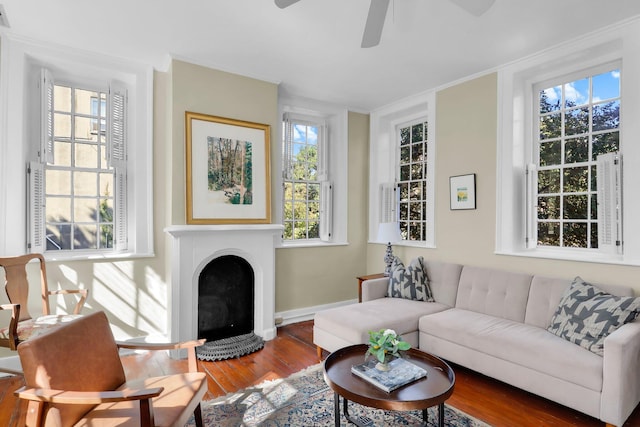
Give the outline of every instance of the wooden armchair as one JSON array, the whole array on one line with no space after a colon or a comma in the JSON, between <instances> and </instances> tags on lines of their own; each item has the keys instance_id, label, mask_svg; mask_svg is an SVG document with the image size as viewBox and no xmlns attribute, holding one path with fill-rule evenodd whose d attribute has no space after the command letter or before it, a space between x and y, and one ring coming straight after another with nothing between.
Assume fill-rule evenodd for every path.
<instances>
[{"instance_id":1,"label":"wooden armchair","mask_svg":"<svg viewBox=\"0 0 640 427\"><path fill-rule=\"evenodd\" d=\"M84 289L70 290L57 290L49 291L47 283L45 258L40 254L27 254L22 256L0 258L0 265L5 271L5 288L10 304L0 305L0 310L11 310L11 318L8 326L0 329L0 346L16 350L17 345L21 342L44 331L74 319L80 316L80 312L88 295L88 290ZM34 318L29 312L28 307L29 282L27 276L26 265L34 259L38 260L40 264L40 280L42 307L42 316ZM79 298L75 305L72 315L52 315L50 311L49 296L61 294L78 294Z\"/></svg>"},{"instance_id":2,"label":"wooden armchair","mask_svg":"<svg viewBox=\"0 0 640 427\"><path fill-rule=\"evenodd\" d=\"M24 371L25 386L14 393L20 398L30 400L27 412L26 426L176 426L183 427L193 413L197 426L202 426L200 402L207 390L206 374L197 372L195 347L203 344L204 340L178 344L144 344L138 347L127 343L126 348L159 349L188 348L190 372L181 374L127 381L118 351L119 347L114 340L106 315L102 312L96 312L65 324L47 333L24 342L18 346L18 352Z\"/></svg>"}]
</instances>

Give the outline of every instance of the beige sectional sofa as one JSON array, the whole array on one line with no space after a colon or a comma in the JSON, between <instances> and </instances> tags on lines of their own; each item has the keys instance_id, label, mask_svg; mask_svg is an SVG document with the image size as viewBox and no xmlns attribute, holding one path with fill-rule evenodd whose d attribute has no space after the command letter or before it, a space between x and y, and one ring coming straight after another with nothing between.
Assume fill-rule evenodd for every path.
<instances>
[{"instance_id":1,"label":"beige sectional sofa","mask_svg":"<svg viewBox=\"0 0 640 427\"><path fill-rule=\"evenodd\" d=\"M553 334L547 329L562 297L572 281L485 268L427 261L424 265L435 303L387 297L388 278L369 280L362 283L362 303L335 308L316 313L314 323L314 344L330 352L351 344L368 342L368 331L384 328L394 329L415 347L592 416L612 425L621 426L640 401L640 321L631 322L619 328L605 339L602 356ZM633 290L627 287L597 284L603 290L617 296L633 296Z\"/></svg>"}]
</instances>

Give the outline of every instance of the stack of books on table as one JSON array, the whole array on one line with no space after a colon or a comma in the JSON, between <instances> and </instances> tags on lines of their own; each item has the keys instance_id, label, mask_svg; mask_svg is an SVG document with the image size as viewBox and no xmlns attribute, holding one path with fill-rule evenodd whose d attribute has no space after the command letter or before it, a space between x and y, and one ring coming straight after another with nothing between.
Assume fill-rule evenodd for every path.
<instances>
[{"instance_id":1,"label":"stack of books on table","mask_svg":"<svg viewBox=\"0 0 640 427\"><path fill-rule=\"evenodd\" d=\"M427 376L426 370L402 358L396 358L388 363L390 369L386 371L377 370L376 366L378 360L374 358L362 364L356 365L351 368L352 373L368 381L372 384L385 391L390 392L400 387Z\"/></svg>"}]
</instances>

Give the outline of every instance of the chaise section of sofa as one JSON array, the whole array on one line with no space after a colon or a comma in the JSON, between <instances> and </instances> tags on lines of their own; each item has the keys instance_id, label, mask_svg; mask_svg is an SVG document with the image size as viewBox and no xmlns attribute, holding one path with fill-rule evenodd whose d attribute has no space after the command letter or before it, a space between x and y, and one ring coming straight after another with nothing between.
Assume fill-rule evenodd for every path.
<instances>
[{"instance_id":1,"label":"chaise section of sofa","mask_svg":"<svg viewBox=\"0 0 640 427\"><path fill-rule=\"evenodd\" d=\"M339 307L316 313L314 320L314 342L318 347L331 352L346 346L368 342L368 331L386 328L393 329L414 347L418 347L418 321L422 316L451 308L455 303L458 285L462 266L458 264L434 262L425 262L425 271L436 302L415 301L407 299L386 297L389 278L384 278L365 281L362 286L362 303Z\"/></svg>"}]
</instances>

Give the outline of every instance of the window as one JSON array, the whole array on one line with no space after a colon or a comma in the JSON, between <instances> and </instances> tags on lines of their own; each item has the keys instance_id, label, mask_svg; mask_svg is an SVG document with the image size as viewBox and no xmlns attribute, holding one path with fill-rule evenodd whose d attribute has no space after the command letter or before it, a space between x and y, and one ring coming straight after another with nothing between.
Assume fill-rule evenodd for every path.
<instances>
[{"instance_id":1,"label":"window","mask_svg":"<svg viewBox=\"0 0 640 427\"><path fill-rule=\"evenodd\" d=\"M77 251L96 250L101 251L126 248L126 224L123 212L126 195L126 165L124 151L124 121L126 101L126 90L117 87L103 88L88 85L64 83L56 84L51 73L43 68L41 80L42 96L42 139L39 153L40 161L31 163L29 171L32 196L36 197L31 204L31 239L32 251ZM109 121L111 132L106 132Z\"/></svg>"},{"instance_id":2,"label":"window","mask_svg":"<svg viewBox=\"0 0 640 427\"><path fill-rule=\"evenodd\" d=\"M536 185L535 207L532 211L536 224L534 237L538 246L578 248L597 250L602 245L599 230L603 228L598 213L598 207L603 207L607 200L617 200L616 205L620 204L618 196L606 194L617 189L602 186L608 180L598 179L610 170L597 168L598 160L604 161L606 153L618 153L620 149L620 69L616 64L604 68L588 70L579 76L536 84L532 98L536 101L534 117L537 127L534 137ZM620 161L614 161L614 166L619 167ZM619 246L621 239L617 240Z\"/></svg>"},{"instance_id":3,"label":"window","mask_svg":"<svg viewBox=\"0 0 640 427\"><path fill-rule=\"evenodd\" d=\"M404 246L435 248L434 200L435 152L434 130L435 116L435 92L431 91L416 95L403 101L373 112L370 119L371 139L370 161L369 228L370 241L377 242L378 224L398 220Z\"/></svg>"},{"instance_id":4,"label":"window","mask_svg":"<svg viewBox=\"0 0 640 427\"><path fill-rule=\"evenodd\" d=\"M326 162L326 138L327 130L324 120L317 118L285 113L283 129L283 240L290 241L311 240L316 239L327 241L331 240L331 184L328 180L328 174Z\"/></svg>"},{"instance_id":5,"label":"window","mask_svg":"<svg viewBox=\"0 0 640 427\"><path fill-rule=\"evenodd\" d=\"M419 121L398 127L398 159L399 178L397 184L399 193L398 208L398 216L402 238L408 241L427 241L427 177L428 125L426 121Z\"/></svg>"},{"instance_id":6,"label":"window","mask_svg":"<svg viewBox=\"0 0 640 427\"><path fill-rule=\"evenodd\" d=\"M640 74L640 46L633 45L640 22L635 20L605 31L597 32L505 66L498 71L499 115L497 158L496 252L500 254L574 261L632 265L640 265L640 224L631 220L640 216L640 200L635 196L633 183L640 179L640 145L634 143L640 133L640 123L632 119L640 113L640 96L633 76Z\"/></svg>"},{"instance_id":7,"label":"window","mask_svg":"<svg viewBox=\"0 0 640 427\"><path fill-rule=\"evenodd\" d=\"M8 113L0 116L0 170L3 181L15 183L0 195L0 206L6 206L11 199L12 209L0 209L0 249L10 253L44 252L47 260L80 260L90 258L121 258L153 255L153 184L152 180L153 68L148 65L34 41L25 41L3 36L2 62L5 66L0 72L1 110ZM78 180L71 177L75 172L93 174L91 180L92 194L85 188L67 186L66 193L57 194L51 185L46 189L47 168L59 177L65 174L77 184ZM47 218L46 210L67 197L79 201L81 205L65 205L67 221L73 214L75 222L59 221L60 216ZM77 230L85 231L91 227L93 233L90 241L70 240ZM50 222L49 232L67 236L65 241L53 237L48 250L46 221ZM47 84L43 84L42 69L50 71ZM66 95L68 106L60 105ZM53 242L59 246L74 249L57 249ZM60 98L58 106L54 106L55 98ZM104 179L109 183L108 196Z\"/></svg>"}]
</instances>

